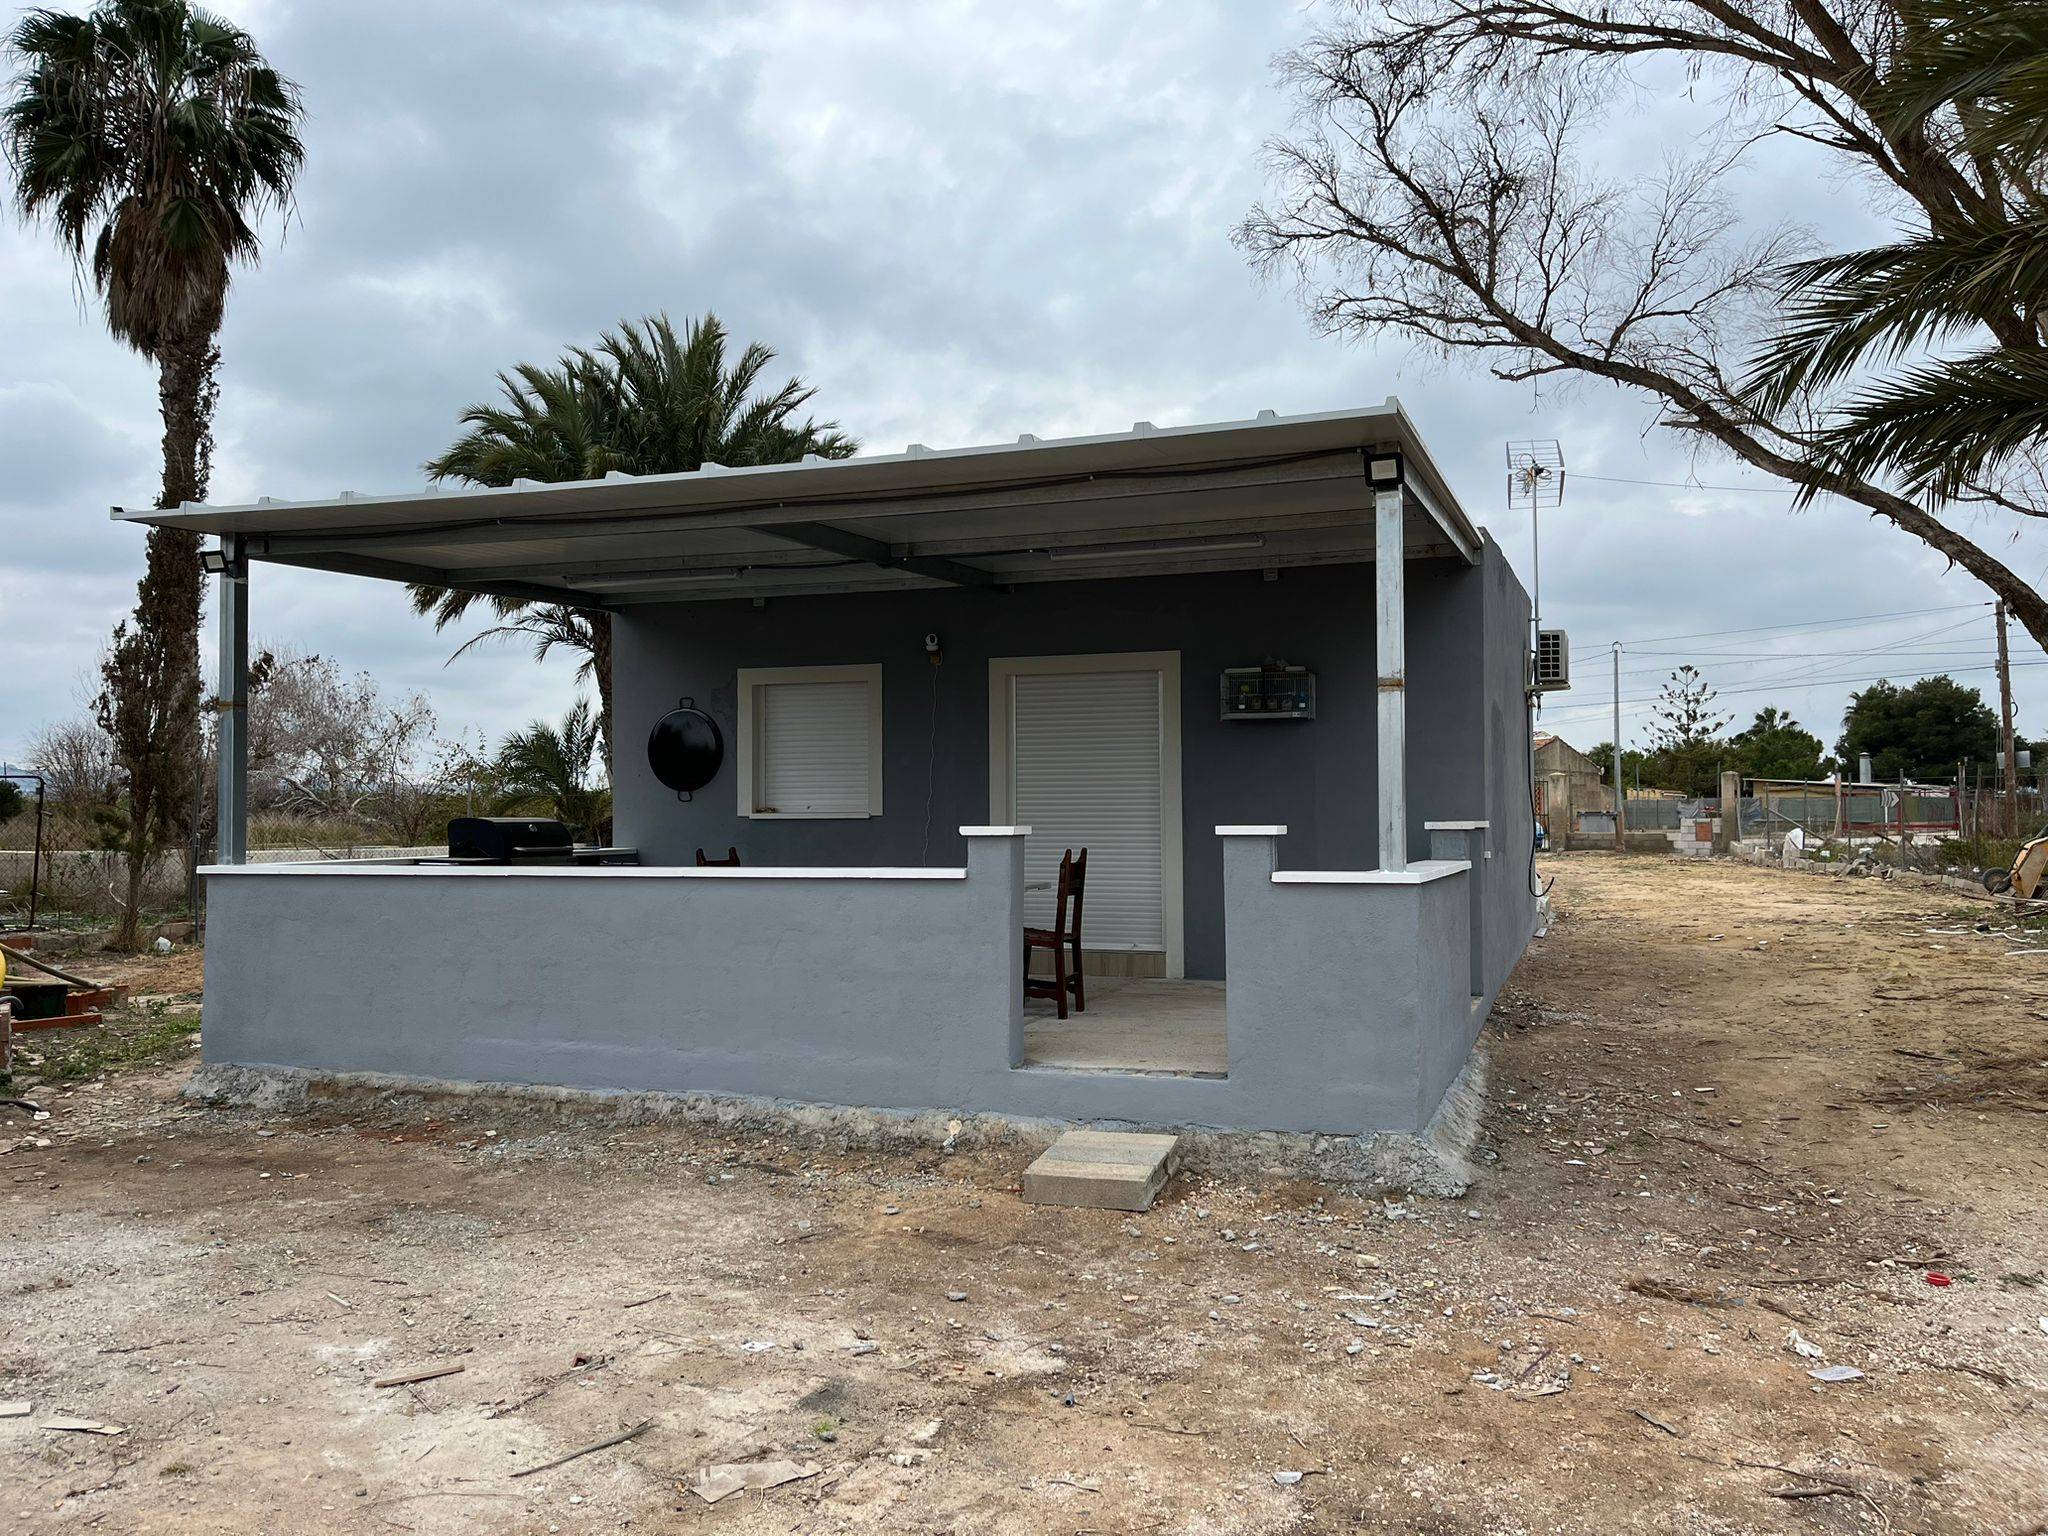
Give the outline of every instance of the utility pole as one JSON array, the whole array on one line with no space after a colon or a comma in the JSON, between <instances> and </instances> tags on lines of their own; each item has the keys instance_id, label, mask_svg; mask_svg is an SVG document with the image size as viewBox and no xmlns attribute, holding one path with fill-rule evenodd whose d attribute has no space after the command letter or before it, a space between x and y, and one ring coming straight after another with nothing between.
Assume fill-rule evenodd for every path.
<instances>
[{"instance_id":1,"label":"utility pole","mask_svg":"<svg viewBox=\"0 0 2048 1536\"><path fill-rule=\"evenodd\" d=\"M2013 708L2008 647L2006 606L2002 600L1996 606L1998 672L2001 701L2001 750L2003 755L2004 827L2007 837L2019 837L2018 769L2013 726Z\"/></svg>"},{"instance_id":2,"label":"utility pole","mask_svg":"<svg viewBox=\"0 0 2048 1536\"><path fill-rule=\"evenodd\" d=\"M1625 790L1623 774L1623 749L1620 724L1620 665L1622 646L1618 641L1612 646L1613 664L1613 770L1615 829L1615 849L1617 853L1625 851Z\"/></svg>"}]
</instances>

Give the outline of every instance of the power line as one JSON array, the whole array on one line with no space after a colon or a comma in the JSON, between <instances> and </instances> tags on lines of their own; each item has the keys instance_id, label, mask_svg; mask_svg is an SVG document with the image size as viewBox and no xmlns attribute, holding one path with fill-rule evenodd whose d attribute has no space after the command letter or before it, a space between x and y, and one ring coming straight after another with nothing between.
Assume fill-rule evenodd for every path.
<instances>
[{"instance_id":1,"label":"power line","mask_svg":"<svg viewBox=\"0 0 2048 1536\"><path fill-rule=\"evenodd\" d=\"M1903 653L1926 659L1938 657L1976 657L1985 654L1981 648L1954 649L1923 644L1985 620L1989 615L1979 615L1877 645L1850 650L1747 653L1753 659L1729 661L1724 657L1746 653L1720 653L1685 650L1662 652L1636 650L1633 655L1660 655L1712 661L1717 670L1753 668L1774 663L1790 664L1793 670L1773 679L1753 677L1739 681L1750 682L1794 681L1803 674L1801 668L1816 672L1850 658L1862 660ZM1622 675L1632 677L1667 674L1670 669L1660 666L1631 669Z\"/></svg>"},{"instance_id":2,"label":"power line","mask_svg":"<svg viewBox=\"0 0 2048 1536\"><path fill-rule=\"evenodd\" d=\"M1821 687L1884 681L1913 680L1929 677L1972 673L1997 670L1995 662L1976 666L1875 674L1767 682L1716 691L1716 698L1779 690L1800 691ZM1566 707L1555 712L1558 717L1605 712L1610 706L1604 702ZM1644 695L1621 700L1625 707L1655 705L1661 695ZM2010 663L2014 669L2048 666L2048 657L2040 660Z\"/></svg>"},{"instance_id":3,"label":"power line","mask_svg":"<svg viewBox=\"0 0 2048 1536\"><path fill-rule=\"evenodd\" d=\"M1888 619L1958 611L1967 608L1991 608L1991 601L1976 602L1910 610L1901 610L1826 620L1798 621L1788 623L1620 640L1623 647L1689 639L1713 638L1718 636L1841 627ZM1607 651L1613 642L1575 647L1573 656Z\"/></svg>"},{"instance_id":4,"label":"power line","mask_svg":"<svg viewBox=\"0 0 2048 1536\"><path fill-rule=\"evenodd\" d=\"M1569 478L1575 479L1636 486L1719 492L1743 492L1760 494L1787 495L1796 494L1800 488L1788 483L1773 487L1750 485L1743 486L1703 484L1696 482L1676 482L1595 475L1583 472L1573 472ZM1823 491L1817 494L1829 495L1833 493Z\"/></svg>"},{"instance_id":5,"label":"power line","mask_svg":"<svg viewBox=\"0 0 2048 1536\"><path fill-rule=\"evenodd\" d=\"M1942 636L1979 621L1975 616L1870 648L1862 659L1873 660L1880 656L1896 656L1902 653L1912 654L1915 644ZM1772 677L1745 679L1745 685L1767 685L1792 684L1829 668L1831 662L1822 660L1809 665L1796 661L1792 670Z\"/></svg>"}]
</instances>

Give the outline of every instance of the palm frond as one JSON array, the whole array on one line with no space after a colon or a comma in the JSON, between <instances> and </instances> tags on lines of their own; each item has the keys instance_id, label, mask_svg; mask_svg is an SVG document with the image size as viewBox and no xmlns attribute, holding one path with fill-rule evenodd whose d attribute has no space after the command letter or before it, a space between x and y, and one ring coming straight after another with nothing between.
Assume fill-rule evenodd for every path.
<instances>
[{"instance_id":1,"label":"palm frond","mask_svg":"<svg viewBox=\"0 0 2048 1536\"><path fill-rule=\"evenodd\" d=\"M1892 73L1879 89L1878 101L1893 132L1910 132L1935 113L1962 104L1956 118L1966 148L1974 155L2030 166L2048 150L2048 7L2035 0L1920 0L1912 7L1907 46L1901 49Z\"/></svg>"},{"instance_id":2,"label":"palm frond","mask_svg":"<svg viewBox=\"0 0 2048 1536\"><path fill-rule=\"evenodd\" d=\"M1788 306L1786 325L1754 360L1742 387L1764 412L1776 413L1806 391L1836 383L1862 364L1894 361L1918 347L1939 344L1970 332L2012 306L2015 294L2048 294L2048 212L2014 222L1919 238L1800 263L1784 269Z\"/></svg>"},{"instance_id":3,"label":"palm frond","mask_svg":"<svg viewBox=\"0 0 2048 1536\"><path fill-rule=\"evenodd\" d=\"M2048 354L1989 349L1963 358L1926 364L1858 393L1821 434L1824 463L1863 475L1889 473L1900 477L1916 494L1953 499L2012 459L2048 440Z\"/></svg>"},{"instance_id":4,"label":"palm frond","mask_svg":"<svg viewBox=\"0 0 2048 1536\"><path fill-rule=\"evenodd\" d=\"M32 10L7 35L4 48L17 64L0 117L0 145L16 172L12 200L24 218L47 221L80 270L105 296L110 329L146 356L218 327L232 268L258 254L257 220L270 210L289 211L304 152L297 130L304 112L297 87L267 65L247 33L180 0L102 0L87 17Z\"/></svg>"}]
</instances>

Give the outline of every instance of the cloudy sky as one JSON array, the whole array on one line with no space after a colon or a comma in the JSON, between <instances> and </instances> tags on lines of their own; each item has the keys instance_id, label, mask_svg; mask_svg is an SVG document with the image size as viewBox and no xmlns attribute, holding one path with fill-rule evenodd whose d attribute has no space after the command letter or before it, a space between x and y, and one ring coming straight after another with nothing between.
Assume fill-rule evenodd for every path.
<instances>
[{"instance_id":1,"label":"cloudy sky","mask_svg":"<svg viewBox=\"0 0 2048 1536\"><path fill-rule=\"evenodd\" d=\"M1992 626L1982 590L1910 540L1852 510L1822 506L1794 516L1765 479L1651 431L1647 403L1607 390L1560 397L1422 364L1396 342L1361 348L1314 336L1290 293L1252 276L1228 235L1263 188L1260 147L1288 118L1269 63L1312 23L1298 4L931 5L805 0L782 4L223 3L306 93L308 162L295 220L235 289L226 329L214 501L407 488L501 366L550 357L628 315L716 311L737 336L767 341L820 389L818 405L877 451L1109 430L1361 405L1401 395L1466 501L1528 577L1530 528L1504 505L1503 442L1556 437L1572 470L1564 508L1544 520L1544 617L1572 633L1582 685L1546 708L1546 724L1585 744L1608 737L1608 641L1624 639L1624 736L1640 741L1660 676L1693 659L1742 715L1775 702L1833 741L1846 693L1871 678L1945 669L1989 687ZM81 709L105 635L130 604L143 541L106 511L154 497L159 433L151 371L112 341L45 232L0 223L0 757L19 756L38 725ZM521 648L481 649L444 666L460 636L437 635L386 585L260 567L252 612L258 641L294 643L433 699L445 733L496 733L564 706L574 688L567 662L536 666ZM1741 195L1757 218L1796 214L1843 240L1877 235L1859 195L1781 140L1745 174ZM1712 106L1677 82L1648 96L1613 155L1692 132ZM2048 674L2020 635L2022 729L2041 729ZM2007 552L2038 583L2048 554L2037 537Z\"/></svg>"}]
</instances>

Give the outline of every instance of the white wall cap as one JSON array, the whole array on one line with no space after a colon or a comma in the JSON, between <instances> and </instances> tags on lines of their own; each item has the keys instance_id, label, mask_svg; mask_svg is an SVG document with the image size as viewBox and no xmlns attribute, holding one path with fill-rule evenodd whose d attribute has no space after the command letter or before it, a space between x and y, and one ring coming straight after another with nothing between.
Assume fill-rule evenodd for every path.
<instances>
[{"instance_id":1,"label":"white wall cap","mask_svg":"<svg viewBox=\"0 0 2048 1536\"><path fill-rule=\"evenodd\" d=\"M1286 835L1288 828L1284 825L1220 825L1215 828L1216 835L1223 837L1250 837L1254 836L1275 837Z\"/></svg>"},{"instance_id":2,"label":"white wall cap","mask_svg":"<svg viewBox=\"0 0 2048 1536\"><path fill-rule=\"evenodd\" d=\"M1029 837L1033 830L1030 826L1008 825L1006 826L960 826L959 831L963 837Z\"/></svg>"},{"instance_id":3,"label":"white wall cap","mask_svg":"<svg viewBox=\"0 0 2048 1536\"><path fill-rule=\"evenodd\" d=\"M963 881L968 872L960 868L887 867L663 866L464 865L371 860L201 866L197 873L210 877L260 877L283 876L327 878L356 877L397 878L513 878L631 880L742 880Z\"/></svg>"},{"instance_id":4,"label":"white wall cap","mask_svg":"<svg viewBox=\"0 0 2048 1536\"><path fill-rule=\"evenodd\" d=\"M1412 862L1402 870L1338 871L1276 871L1270 878L1276 884L1365 885L1419 885L1469 871L1471 864L1463 860L1425 860Z\"/></svg>"}]
</instances>

